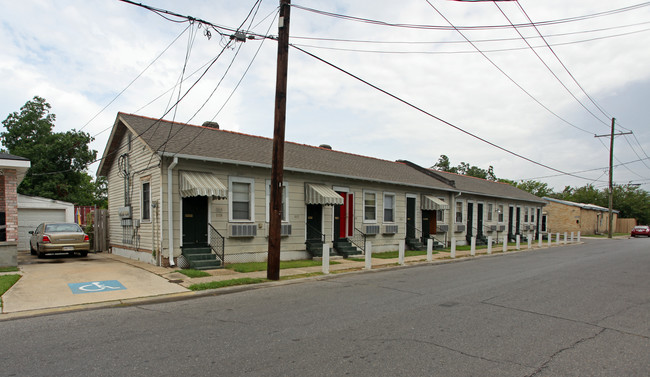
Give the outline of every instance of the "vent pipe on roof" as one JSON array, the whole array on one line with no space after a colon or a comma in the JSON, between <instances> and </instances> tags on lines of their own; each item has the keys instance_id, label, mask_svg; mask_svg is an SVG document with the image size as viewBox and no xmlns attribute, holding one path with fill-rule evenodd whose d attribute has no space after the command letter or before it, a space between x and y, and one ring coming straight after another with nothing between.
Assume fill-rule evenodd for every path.
<instances>
[{"instance_id":1,"label":"vent pipe on roof","mask_svg":"<svg viewBox=\"0 0 650 377\"><path fill-rule=\"evenodd\" d=\"M203 128L204 127L216 129L220 129L219 123L211 121L207 121L202 124Z\"/></svg>"},{"instance_id":2,"label":"vent pipe on roof","mask_svg":"<svg viewBox=\"0 0 650 377\"><path fill-rule=\"evenodd\" d=\"M326 144L322 144L318 146L320 147L320 148L332 150L332 147L330 145Z\"/></svg>"}]
</instances>

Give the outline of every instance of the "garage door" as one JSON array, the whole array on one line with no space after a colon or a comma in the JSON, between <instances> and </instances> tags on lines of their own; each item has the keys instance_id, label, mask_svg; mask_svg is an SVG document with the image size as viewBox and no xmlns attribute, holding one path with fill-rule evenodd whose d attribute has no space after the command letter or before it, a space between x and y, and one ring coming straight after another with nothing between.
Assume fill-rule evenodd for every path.
<instances>
[{"instance_id":1,"label":"garage door","mask_svg":"<svg viewBox=\"0 0 650 377\"><path fill-rule=\"evenodd\" d=\"M29 240L30 236L28 232L36 229L38 225L44 222L65 222L65 209L18 209L18 250L29 250Z\"/></svg>"}]
</instances>

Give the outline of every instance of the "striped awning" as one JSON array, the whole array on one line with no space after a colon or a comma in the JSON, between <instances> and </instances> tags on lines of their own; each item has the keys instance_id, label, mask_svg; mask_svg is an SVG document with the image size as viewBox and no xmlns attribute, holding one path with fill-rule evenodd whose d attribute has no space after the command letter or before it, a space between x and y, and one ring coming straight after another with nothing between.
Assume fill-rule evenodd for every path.
<instances>
[{"instance_id":1,"label":"striped awning","mask_svg":"<svg viewBox=\"0 0 650 377\"><path fill-rule=\"evenodd\" d=\"M344 205L344 200L342 196L332 189L324 185L306 184L305 187L305 204L336 205Z\"/></svg>"},{"instance_id":2,"label":"striped awning","mask_svg":"<svg viewBox=\"0 0 650 377\"><path fill-rule=\"evenodd\" d=\"M423 198L421 205L421 209L424 210L447 210L449 209L449 205L443 201L435 197L424 195Z\"/></svg>"},{"instance_id":3,"label":"striped awning","mask_svg":"<svg viewBox=\"0 0 650 377\"><path fill-rule=\"evenodd\" d=\"M227 189L217 177L210 173L198 172L181 172L180 177L180 189L181 197L210 196L222 199L227 198Z\"/></svg>"}]
</instances>

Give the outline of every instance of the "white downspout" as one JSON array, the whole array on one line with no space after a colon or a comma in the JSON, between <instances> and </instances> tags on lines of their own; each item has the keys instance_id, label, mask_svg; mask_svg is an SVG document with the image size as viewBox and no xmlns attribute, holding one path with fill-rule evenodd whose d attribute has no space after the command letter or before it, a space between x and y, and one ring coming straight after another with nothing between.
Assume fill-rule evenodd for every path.
<instances>
[{"instance_id":1,"label":"white downspout","mask_svg":"<svg viewBox=\"0 0 650 377\"><path fill-rule=\"evenodd\" d=\"M169 263L170 267L175 265L174 260L174 244L173 231L174 233L173 224L173 196L172 192L173 188L172 181L173 168L177 165L178 161L178 157L174 157L173 162L168 166L167 171L167 177L168 193L167 197L168 207L168 228L169 250Z\"/></svg>"}]
</instances>

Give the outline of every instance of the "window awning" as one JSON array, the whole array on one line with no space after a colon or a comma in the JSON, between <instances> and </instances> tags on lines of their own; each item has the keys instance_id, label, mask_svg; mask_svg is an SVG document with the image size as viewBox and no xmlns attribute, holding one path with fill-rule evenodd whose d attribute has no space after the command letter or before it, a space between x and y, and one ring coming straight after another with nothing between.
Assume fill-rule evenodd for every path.
<instances>
[{"instance_id":1,"label":"window awning","mask_svg":"<svg viewBox=\"0 0 650 377\"><path fill-rule=\"evenodd\" d=\"M227 189L217 177L210 173L196 172L181 172L180 177L180 189L181 197L210 196L222 199L227 198Z\"/></svg>"},{"instance_id":2,"label":"window awning","mask_svg":"<svg viewBox=\"0 0 650 377\"><path fill-rule=\"evenodd\" d=\"M343 205L344 201L342 196L332 189L324 185L306 184L305 187L305 204L336 205Z\"/></svg>"},{"instance_id":3,"label":"window awning","mask_svg":"<svg viewBox=\"0 0 650 377\"><path fill-rule=\"evenodd\" d=\"M449 209L449 205L443 201L435 197L424 195L423 198L421 205L421 209L424 210L447 210Z\"/></svg>"}]
</instances>

